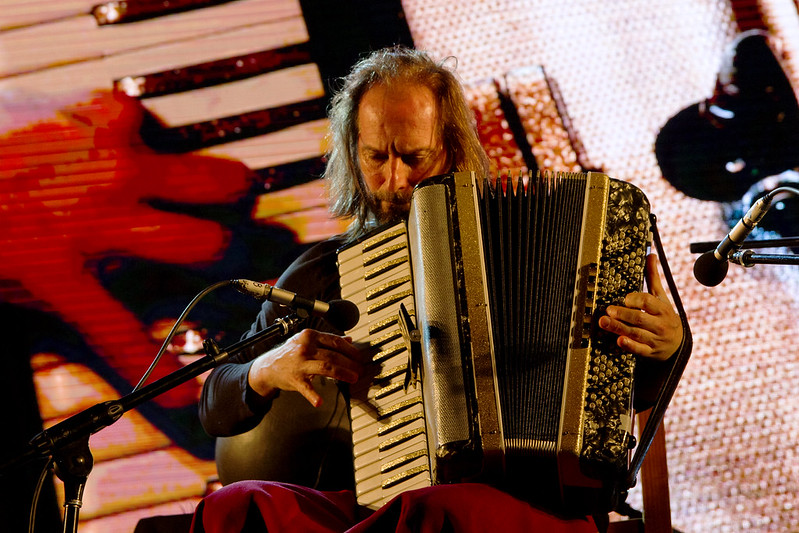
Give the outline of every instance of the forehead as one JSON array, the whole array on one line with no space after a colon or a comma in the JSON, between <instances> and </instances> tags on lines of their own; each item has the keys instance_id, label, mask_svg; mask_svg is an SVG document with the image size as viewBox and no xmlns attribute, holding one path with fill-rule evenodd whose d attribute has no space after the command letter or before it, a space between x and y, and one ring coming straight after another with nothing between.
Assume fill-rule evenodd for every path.
<instances>
[{"instance_id":1,"label":"forehead","mask_svg":"<svg viewBox=\"0 0 799 533\"><path fill-rule=\"evenodd\" d=\"M382 85L377 85L366 91L360 101L358 111L358 125L361 134L369 136L376 134L394 135L409 134L414 132L427 135L436 132L437 116L437 109L436 100L433 93L428 87L419 84L406 83L389 87Z\"/></svg>"}]
</instances>

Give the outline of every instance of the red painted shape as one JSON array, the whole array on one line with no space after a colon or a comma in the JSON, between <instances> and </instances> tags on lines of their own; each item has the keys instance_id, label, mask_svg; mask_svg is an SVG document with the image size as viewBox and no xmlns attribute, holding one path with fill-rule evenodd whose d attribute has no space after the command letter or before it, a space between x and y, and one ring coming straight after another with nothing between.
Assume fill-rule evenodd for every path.
<instances>
[{"instance_id":1,"label":"red painted shape","mask_svg":"<svg viewBox=\"0 0 799 533\"><path fill-rule=\"evenodd\" d=\"M74 326L98 354L133 385L138 381L160 346L147 334L141 321L103 288L86 263L110 254L131 256L178 264L204 264L217 260L228 244L229 233L216 222L160 211L148 205L144 200L156 198L189 203L226 203L239 197L248 189L249 170L239 162L190 154L159 154L145 146L138 135L144 111L139 102L120 93L98 92L88 101L77 103L69 108L54 110L51 119L0 133L0 279L8 280L0 286L0 296L7 301L40 307L58 314L64 321ZM155 399L165 407L187 406L197 401L198 385L191 382ZM152 378L162 376L181 367L176 357L167 353ZM145 279L141 290L147 290Z\"/></svg>"}]
</instances>

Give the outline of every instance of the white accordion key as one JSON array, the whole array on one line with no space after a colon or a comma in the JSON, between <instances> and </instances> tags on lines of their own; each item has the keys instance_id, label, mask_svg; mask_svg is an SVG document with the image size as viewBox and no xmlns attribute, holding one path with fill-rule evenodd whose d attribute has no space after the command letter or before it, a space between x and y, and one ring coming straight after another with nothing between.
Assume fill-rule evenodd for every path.
<instances>
[{"instance_id":1,"label":"white accordion key","mask_svg":"<svg viewBox=\"0 0 799 533\"><path fill-rule=\"evenodd\" d=\"M413 312L414 301L406 234L404 225L400 224L340 252L338 258L343 298L357 304L362 320L348 333L355 342L371 345L373 365L372 372L350 387L350 408L357 497L362 505L377 508L402 491L431 484L424 413L421 390L415 382L408 384L409 354L400 327L398 315L401 304Z\"/></svg>"}]
</instances>

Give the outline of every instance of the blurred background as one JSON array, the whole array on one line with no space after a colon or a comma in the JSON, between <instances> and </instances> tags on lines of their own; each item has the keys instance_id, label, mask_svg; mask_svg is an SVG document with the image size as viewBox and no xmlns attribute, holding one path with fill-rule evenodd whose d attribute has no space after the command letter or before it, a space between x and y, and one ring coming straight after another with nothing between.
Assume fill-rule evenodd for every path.
<instances>
[{"instance_id":1,"label":"blurred background","mask_svg":"<svg viewBox=\"0 0 799 533\"><path fill-rule=\"evenodd\" d=\"M665 419L672 520L680 532L799 531L799 419L794 398L799 390L798 299L796 267L762 265L747 270L734 266L721 286L708 289L693 279L691 243L720 240L757 197L781 184L796 184L799 70L799 17L796 0L494 0L339 0L138 0L104 3L88 0L0 0L0 325L3 342L0 393L4 408L2 452L8 459L42 430L96 403L128 394L148 367L176 318L199 291L215 282L238 277L271 282L307 247L345 229L346 222L328 218L322 182L326 106L337 81L364 52L397 43L430 51L436 58L449 58L467 89L483 142L496 170L599 170L640 187L649 198L694 334L694 352ZM212 440L199 427L196 410L201 378L148 402L89 439L95 461L80 514L82 532L132 531L140 517L190 513L216 479ZM223 347L235 342L253 319L259 304L225 287L210 294L190 314L153 376L160 377L200 357L203 338L213 338ZM4 521L11 531L25 531L39 463L0 476ZM762 222L757 237L797 235L796 203L779 201ZM63 497L60 480L48 477L39 505L39 527L53 529ZM634 489L629 502L640 509L640 494Z\"/></svg>"}]
</instances>

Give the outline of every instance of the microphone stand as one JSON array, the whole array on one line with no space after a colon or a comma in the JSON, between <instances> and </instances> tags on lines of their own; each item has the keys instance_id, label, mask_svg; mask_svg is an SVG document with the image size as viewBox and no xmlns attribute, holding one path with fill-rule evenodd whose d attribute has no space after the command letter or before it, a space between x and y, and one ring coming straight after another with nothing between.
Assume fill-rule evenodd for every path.
<instances>
[{"instance_id":1,"label":"microphone stand","mask_svg":"<svg viewBox=\"0 0 799 533\"><path fill-rule=\"evenodd\" d=\"M257 356L294 331L307 317L307 313L302 312L278 319L273 325L250 337L235 343L222 352L212 339L205 339L203 344L206 356L170 374L119 399L102 402L72 416L35 436L29 443L27 450L19 456L0 466L0 472L11 466L20 465L39 456L51 455L55 464L55 474L64 482L65 506L63 533L76 533L85 484L93 466L93 459L89 446L89 436L114 423L126 412L141 404L198 376L239 354Z\"/></svg>"}]
</instances>

